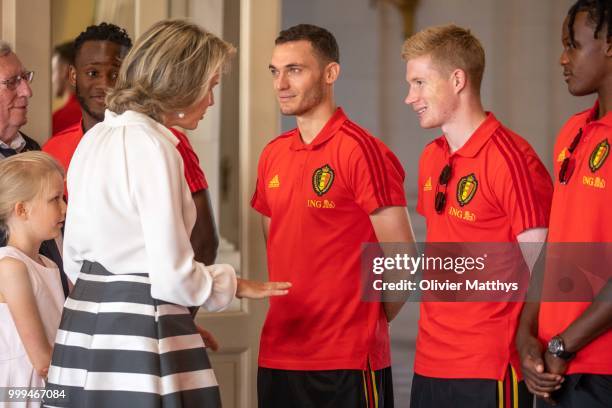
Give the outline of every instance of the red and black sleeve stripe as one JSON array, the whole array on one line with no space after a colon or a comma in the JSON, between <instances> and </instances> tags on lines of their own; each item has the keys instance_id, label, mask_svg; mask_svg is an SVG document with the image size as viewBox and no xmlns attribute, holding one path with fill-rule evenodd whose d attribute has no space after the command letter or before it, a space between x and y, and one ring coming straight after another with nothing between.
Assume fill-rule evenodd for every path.
<instances>
[{"instance_id":1,"label":"red and black sleeve stripe","mask_svg":"<svg viewBox=\"0 0 612 408\"><path fill-rule=\"evenodd\" d=\"M356 141L364 155L369 171L372 184L374 188L374 192L378 206L381 207L392 204L391 194L388 187L388 177L385 166L384 156L379 146L371 135L350 121L346 121L343 128L347 135Z\"/></svg>"},{"instance_id":2,"label":"red and black sleeve stripe","mask_svg":"<svg viewBox=\"0 0 612 408\"><path fill-rule=\"evenodd\" d=\"M525 154L518 147L516 143L509 135L502 131L497 131L493 137L494 141L509 170L514 188L516 192L516 202L521 215L523 229L527 229L545 225L546 221L546 217L542 208L538 202L538 197L535 190L532 179L533 174L528 165Z\"/></svg>"}]
</instances>

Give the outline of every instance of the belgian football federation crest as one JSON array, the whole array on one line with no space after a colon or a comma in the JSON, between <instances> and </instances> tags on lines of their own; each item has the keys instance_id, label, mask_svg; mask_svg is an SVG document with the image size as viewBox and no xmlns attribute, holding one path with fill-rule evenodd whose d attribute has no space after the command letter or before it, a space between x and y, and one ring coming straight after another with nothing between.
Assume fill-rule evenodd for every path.
<instances>
[{"instance_id":1,"label":"belgian football federation crest","mask_svg":"<svg viewBox=\"0 0 612 408\"><path fill-rule=\"evenodd\" d=\"M595 172L601 168L608 156L610 150L610 146L607 139L602 140L595 148L591 154L589 160L589 166L592 172Z\"/></svg>"},{"instance_id":2,"label":"belgian football federation crest","mask_svg":"<svg viewBox=\"0 0 612 408\"><path fill-rule=\"evenodd\" d=\"M467 176L462 177L459 181L457 187L457 200L460 206L464 206L470 202L474 196L477 190L478 182L473 172Z\"/></svg>"},{"instance_id":3,"label":"belgian football federation crest","mask_svg":"<svg viewBox=\"0 0 612 408\"><path fill-rule=\"evenodd\" d=\"M333 169L327 164L320 168L316 169L313 174L312 180L313 188L317 195L321 196L327 192L328 192L331 187L334 180L335 175Z\"/></svg>"}]
</instances>

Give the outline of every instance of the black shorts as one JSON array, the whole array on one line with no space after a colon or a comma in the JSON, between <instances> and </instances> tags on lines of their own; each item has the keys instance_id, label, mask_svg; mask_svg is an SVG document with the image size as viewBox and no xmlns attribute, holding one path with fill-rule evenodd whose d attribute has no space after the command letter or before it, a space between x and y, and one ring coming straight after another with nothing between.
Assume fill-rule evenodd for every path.
<instances>
[{"instance_id":1,"label":"black shorts","mask_svg":"<svg viewBox=\"0 0 612 408\"><path fill-rule=\"evenodd\" d=\"M612 407L612 375L576 374L566 375L561 389L553 393L552 398L557 404L554 408L581 408L585 407L594 408L607 408ZM538 399L537 408L548 408L553 406L546 403L542 400Z\"/></svg>"},{"instance_id":2,"label":"black shorts","mask_svg":"<svg viewBox=\"0 0 612 408\"><path fill-rule=\"evenodd\" d=\"M528 390L524 382L518 382L515 373L510 367L503 381L487 379L450 379L425 377L415 373L412 384L410 408L438 408L442 407L463 408L533 408L533 396Z\"/></svg>"},{"instance_id":3,"label":"black shorts","mask_svg":"<svg viewBox=\"0 0 612 408\"><path fill-rule=\"evenodd\" d=\"M375 371L371 370L342 370L302 371L271 369L259 367L258 374L258 408L394 408L391 367Z\"/></svg>"}]
</instances>

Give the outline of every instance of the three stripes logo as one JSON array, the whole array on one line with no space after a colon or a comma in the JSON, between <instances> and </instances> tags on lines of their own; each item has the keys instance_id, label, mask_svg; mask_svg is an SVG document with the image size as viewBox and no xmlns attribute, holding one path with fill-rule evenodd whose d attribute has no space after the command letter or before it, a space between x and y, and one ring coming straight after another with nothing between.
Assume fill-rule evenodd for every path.
<instances>
[{"instance_id":1,"label":"three stripes logo","mask_svg":"<svg viewBox=\"0 0 612 408\"><path fill-rule=\"evenodd\" d=\"M478 182L473 172L467 176L462 177L459 181L457 187L457 200L460 206L464 206L470 202L473 198L477 190L478 186Z\"/></svg>"},{"instance_id":2,"label":"three stripes logo","mask_svg":"<svg viewBox=\"0 0 612 408\"><path fill-rule=\"evenodd\" d=\"M557 162L563 162L568 155L568 150L566 146L557 157Z\"/></svg>"},{"instance_id":3,"label":"three stripes logo","mask_svg":"<svg viewBox=\"0 0 612 408\"><path fill-rule=\"evenodd\" d=\"M599 143L595 148L591 154L589 160L589 167L593 173L600 169L602 167L608 156L610 151L610 146L608 142L607 138Z\"/></svg>"},{"instance_id":4,"label":"three stripes logo","mask_svg":"<svg viewBox=\"0 0 612 408\"><path fill-rule=\"evenodd\" d=\"M278 174L277 174L269 181L268 186L269 189L275 188L279 188L280 187L280 183Z\"/></svg>"}]
</instances>

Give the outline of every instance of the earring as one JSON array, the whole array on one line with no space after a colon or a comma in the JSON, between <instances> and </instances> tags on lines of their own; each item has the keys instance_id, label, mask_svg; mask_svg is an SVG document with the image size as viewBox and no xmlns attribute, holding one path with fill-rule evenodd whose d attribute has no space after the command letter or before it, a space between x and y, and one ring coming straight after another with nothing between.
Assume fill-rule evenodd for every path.
<instances>
[{"instance_id":1,"label":"earring","mask_svg":"<svg viewBox=\"0 0 612 408\"><path fill-rule=\"evenodd\" d=\"M185 117L185 113L183 112L178 112L177 114L178 118L183 119Z\"/></svg>"}]
</instances>

